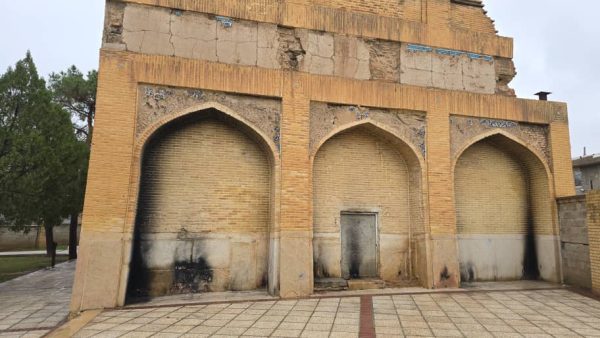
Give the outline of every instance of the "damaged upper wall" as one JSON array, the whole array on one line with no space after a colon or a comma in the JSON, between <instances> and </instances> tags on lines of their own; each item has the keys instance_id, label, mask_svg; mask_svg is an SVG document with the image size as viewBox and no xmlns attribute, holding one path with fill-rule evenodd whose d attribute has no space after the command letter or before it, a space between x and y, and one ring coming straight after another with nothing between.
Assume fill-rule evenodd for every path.
<instances>
[{"instance_id":1,"label":"damaged upper wall","mask_svg":"<svg viewBox=\"0 0 600 338\"><path fill-rule=\"evenodd\" d=\"M287 0L287 2L311 5L344 10L359 13L367 13L382 16L402 19L407 21L422 22L428 22L428 16L433 14L431 10L438 11L434 15L447 17L449 26L467 30L490 34L496 34L494 23L483 8L483 3L479 0L446 0L442 1L412 0L380 0L376 1L354 0ZM428 14L428 7L432 8Z\"/></svg>"},{"instance_id":2,"label":"damaged upper wall","mask_svg":"<svg viewBox=\"0 0 600 338\"><path fill-rule=\"evenodd\" d=\"M501 94L514 96L514 91L507 86L515 74L511 59L394 41L366 38L305 29L284 27L271 23L241 20L194 12L108 1L107 6L106 26L103 48L123 50L139 53L182 57L229 64L277 69L287 69L314 74L336 76L362 80L374 80L395 82L404 84L487 94Z\"/></svg>"}]
</instances>

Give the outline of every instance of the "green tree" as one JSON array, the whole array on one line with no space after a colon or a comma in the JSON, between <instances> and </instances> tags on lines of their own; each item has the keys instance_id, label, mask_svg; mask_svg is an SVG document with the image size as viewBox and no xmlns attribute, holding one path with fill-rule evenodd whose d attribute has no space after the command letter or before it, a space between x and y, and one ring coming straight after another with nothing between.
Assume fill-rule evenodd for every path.
<instances>
[{"instance_id":1,"label":"green tree","mask_svg":"<svg viewBox=\"0 0 600 338\"><path fill-rule=\"evenodd\" d=\"M69 113L53 103L51 93L46 87L44 79L39 76L30 52L25 58L17 62L14 68L9 68L0 78L0 213L3 222L11 226L15 230L22 230L32 224L39 224L45 227L47 254L53 254L54 248L53 227L60 224L70 212L73 195L74 168L80 165L83 150L74 133Z\"/></svg>"},{"instance_id":2,"label":"green tree","mask_svg":"<svg viewBox=\"0 0 600 338\"><path fill-rule=\"evenodd\" d=\"M79 216L83 208L83 201L86 183L89 152L91 146L94 123L96 103L97 73L95 70L88 72L86 77L74 65L65 71L58 73L54 73L50 75L49 87L53 97L53 101L71 114L73 122L79 140L83 142L87 145L87 151L83 151L80 155L80 162L75 168L77 169L76 178L71 186L71 193L72 199L69 204L71 207L70 215L69 248L69 256L71 260L77 258L77 229Z\"/></svg>"},{"instance_id":3,"label":"green tree","mask_svg":"<svg viewBox=\"0 0 600 338\"><path fill-rule=\"evenodd\" d=\"M85 140L90 146L92 138L96 105L97 71L93 70L88 72L86 76L74 66L72 66L64 72L50 74L49 87L53 95L54 101L70 113L76 121L74 126L80 139Z\"/></svg>"}]
</instances>

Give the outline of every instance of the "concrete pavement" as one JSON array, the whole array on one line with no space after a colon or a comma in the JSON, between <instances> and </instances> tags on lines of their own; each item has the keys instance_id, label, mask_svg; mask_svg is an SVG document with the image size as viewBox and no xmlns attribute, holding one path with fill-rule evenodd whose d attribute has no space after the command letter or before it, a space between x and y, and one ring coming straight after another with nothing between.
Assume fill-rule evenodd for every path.
<instances>
[{"instance_id":1,"label":"concrete pavement","mask_svg":"<svg viewBox=\"0 0 600 338\"><path fill-rule=\"evenodd\" d=\"M600 337L600 302L552 284L534 282L472 284L469 289L440 292L416 288L376 290L319 295L308 299L280 300L250 292L245 300L243 293L221 294L216 299L214 294L173 297L123 308L85 313L82 317L76 331L62 330L77 337L356 337ZM67 319L75 262L68 262L51 269L46 269L0 284L0 337L41 337L58 328Z\"/></svg>"}]
</instances>

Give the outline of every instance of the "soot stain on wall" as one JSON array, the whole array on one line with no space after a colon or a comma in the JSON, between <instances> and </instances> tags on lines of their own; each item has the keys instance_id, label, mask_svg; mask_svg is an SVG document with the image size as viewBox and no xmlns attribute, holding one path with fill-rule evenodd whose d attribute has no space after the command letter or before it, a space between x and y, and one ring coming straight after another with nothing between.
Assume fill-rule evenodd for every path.
<instances>
[{"instance_id":1,"label":"soot stain on wall","mask_svg":"<svg viewBox=\"0 0 600 338\"><path fill-rule=\"evenodd\" d=\"M314 272L314 276L317 278L328 278L331 276L329 272L325 266L318 258L319 257L315 257L313 265Z\"/></svg>"},{"instance_id":2,"label":"soot stain on wall","mask_svg":"<svg viewBox=\"0 0 600 338\"><path fill-rule=\"evenodd\" d=\"M539 279L540 275L537 253L537 248L535 234L535 229L533 213L531 201L529 201L527 216L527 221L525 239L525 244L523 262L523 279L528 280L535 280ZM530 198L531 200L531 193Z\"/></svg>"},{"instance_id":3,"label":"soot stain on wall","mask_svg":"<svg viewBox=\"0 0 600 338\"><path fill-rule=\"evenodd\" d=\"M350 244L350 258L348 263L350 264L349 268L349 272L350 278L360 278L360 257L362 256L361 249L359 242L359 233L357 233L361 230L357 227L351 227L348 233L348 240Z\"/></svg>"},{"instance_id":4,"label":"soot stain on wall","mask_svg":"<svg viewBox=\"0 0 600 338\"><path fill-rule=\"evenodd\" d=\"M163 271L157 273L148 266L146 261L150 254L151 247L144 244L143 233L149 223L155 205L152 181L159 173L155 167L151 170L153 158L149 156L159 145L160 140L175 127L169 126L160 129L148 142L143 152L142 165L142 171L136 216L127 295L131 300L139 300L147 298L159 288L161 293L170 294L193 293L208 291L213 278L213 271L203 256L195 259L191 256L187 259L174 261L172 265L163 268L171 273ZM182 246L191 241L193 253L194 240L181 238L181 234L178 242ZM159 278L158 286L152 280ZM182 228L184 238L187 231ZM168 282L171 286L164 286Z\"/></svg>"}]
</instances>

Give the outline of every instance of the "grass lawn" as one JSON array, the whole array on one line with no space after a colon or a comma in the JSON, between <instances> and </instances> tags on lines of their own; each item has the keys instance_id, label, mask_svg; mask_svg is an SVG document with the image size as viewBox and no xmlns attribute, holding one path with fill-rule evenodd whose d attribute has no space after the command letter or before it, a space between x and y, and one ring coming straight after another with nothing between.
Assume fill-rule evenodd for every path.
<instances>
[{"instance_id":1,"label":"grass lawn","mask_svg":"<svg viewBox=\"0 0 600 338\"><path fill-rule=\"evenodd\" d=\"M16 252L23 251L46 251L45 246L43 247L23 247L15 249L5 250L2 251L12 251ZM68 249L68 245L57 245L57 251L66 250Z\"/></svg>"},{"instance_id":2,"label":"grass lawn","mask_svg":"<svg viewBox=\"0 0 600 338\"><path fill-rule=\"evenodd\" d=\"M9 256L7 257L0 257L0 283L26 274L35 271L51 266L51 258L44 256ZM68 256L56 256L56 263L58 264L68 260Z\"/></svg>"}]
</instances>

